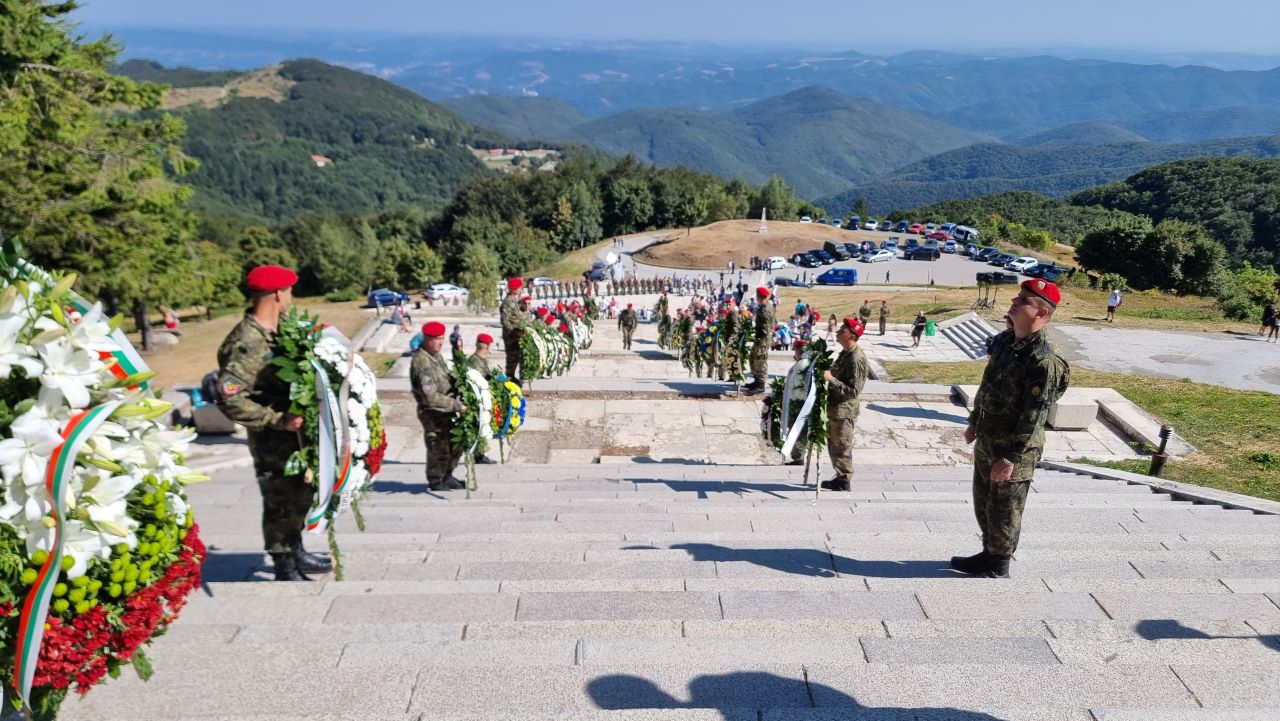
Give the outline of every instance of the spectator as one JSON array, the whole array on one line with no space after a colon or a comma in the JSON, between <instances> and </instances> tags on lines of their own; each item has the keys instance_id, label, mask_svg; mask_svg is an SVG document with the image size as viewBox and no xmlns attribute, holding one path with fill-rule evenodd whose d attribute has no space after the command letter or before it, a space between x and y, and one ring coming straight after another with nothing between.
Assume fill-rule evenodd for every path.
<instances>
[{"instance_id":1,"label":"spectator","mask_svg":"<svg viewBox=\"0 0 1280 721\"><path fill-rule=\"evenodd\" d=\"M926 317L923 311L918 311L917 315L913 323L911 334L913 341L913 347L918 347L928 322Z\"/></svg>"},{"instance_id":2,"label":"spectator","mask_svg":"<svg viewBox=\"0 0 1280 721\"><path fill-rule=\"evenodd\" d=\"M455 325L453 330L449 337L450 347L457 351L463 351L463 338L460 329L460 325Z\"/></svg>"}]
</instances>

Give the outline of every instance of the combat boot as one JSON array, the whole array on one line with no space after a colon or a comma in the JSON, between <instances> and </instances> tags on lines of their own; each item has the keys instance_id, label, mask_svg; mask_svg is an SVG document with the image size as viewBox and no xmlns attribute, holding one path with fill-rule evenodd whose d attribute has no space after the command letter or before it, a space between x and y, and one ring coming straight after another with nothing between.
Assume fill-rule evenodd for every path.
<instances>
[{"instance_id":1,"label":"combat boot","mask_svg":"<svg viewBox=\"0 0 1280 721\"><path fill-rule=\"evenodd\" d=\"M1010 557L993 556L989 556L989 564L985 570L974 575L983 578L1010 578Z\"/></svg>"},{"instance_id":2,"label":"combat boot","mask_svg":"<svg viewBox=\"0 0 1280 721\"><path fill-rule=\"evenodd\" d=\"M475 458L475 463L480 464L497 464L497 461L494 460L486 455L483 454Z\"/></svg>"},{"instance_id":3,"label":"combat boot","mask_svg":"<svg viewBox=\"0 0 1280 721\"><path fill-rule=\"evenodd\" d=\"M754 381L745 387L744 386L742 393L746 395L754 395L762 393L765 391L765 384L762 382Z\"/></svg>"},{"instance_id":4,"label":"combat boot","mask_svg":"<svg viewBox=\"0 0 1280 721\"><path fill-rule=\"evenodd\" d=\"M985 549L980 552L971 556L955 556L950 559L950 566L956 570L968 574L980 574L986 571L991 565L991 557Z\"/></svg>"},{"instance_id":5,"label":"combat boot","mask_svg":"<svg viewBox=\"0 0 1280 721\"><path fill-rule=\"evenodd\" d=\"M293 554L294 561L297 568L300 572L307 573L330 573L333 569L333 565L330 559L323 556L309 553L300 544L295 547Z\"/></svg>"},{"instance_id":6,"label":"combat boot","mask_svg":"<svg viewBox=\"0 0 1280 721\"><path fill-rule=\"evenodd\" d=\"M429 482L429 489L433 491L456 490L463 488L464 484L452 476L448 476L443 479L436 481Z\"/></svg>"},{"instance_id":7,"label":"combat boot","mask_svg":"<svg viewBox=\"0 0 1280 721\"><path fill-rule=\"evenodd\" d=\"M278 554L271 554L274 566L275 578L276 581L308 581L312 580L300 571L297 564L293 553L282 553Z\"/></svg>"},{"instance_id":8,"label":"combat boot","mask_svg":"<svg viewBox=\"0 0 1280 721\"><path fill-rule=\"evenodd\" d=\"M847 492L851 490L850 482L847 476L841 475L837 475L832 480L821 482L821 489L840 492Z\"/></svg>"}]
</instances>

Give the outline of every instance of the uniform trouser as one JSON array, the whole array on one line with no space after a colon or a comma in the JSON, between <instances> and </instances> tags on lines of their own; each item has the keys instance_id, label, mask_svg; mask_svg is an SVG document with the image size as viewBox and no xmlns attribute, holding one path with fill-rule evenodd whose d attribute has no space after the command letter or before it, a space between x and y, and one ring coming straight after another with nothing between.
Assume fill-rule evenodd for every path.
<instances>
[{"instance_id":1,"label":"uniform trouser","mask_svg":"<svg viewBox=\"0 0 1280 721\"><path fill-rule=\"evenodd\" d=\"M441 482L451 474L458 464L462 455L461 450L453 448L451 433L454 425L452 414L428 413L419 412L418 417L423 429L423 434L427 457L425 473L428 484Z\"/></svg>"},{"instance_id":2,"label":"uniform trouser","mask_svg":"<svg viewBox=\"0 0 1280 721\"><path fill-rule=\"evenodd\" d=\"M271 554L291 553L299 544L306 517L315 497L315 487L307 482L302 475L285 476L277 469L257 469L256 475L262 498L262 527L265 550Z\"/></svg>"},{"instance_id":3,"label":"uniform trouser","mask_svg":"<svg viewBox=\"0 0 1280 721\"><path fill-rule=\"evenodd\" d=\"M879 335L885 335L886 331L886 320L882 318L879 321Z\"/></svg>"},{"instance_id":4,"label":"uniform trouser","mask_svg":"<svg viewBox=\"0 0 1280 721\"><path fill-rule=\"evenodd\" d=\"M623 326L622 331L624 349L629 349L631 346L634 329Z\"/></svg>"},{"instance_id":5,"label":"uniform trouser","mask_svg":"<svg viewBox=\"0 0 1280 721\"><path fill-rule=\"evenodd\" d=\"M768 385L768 357L766 348L766 353L753 353L750 357L750 366L753 376L753 383L762 386Z\"/></svg>"},{"instance_id":6,"label":"uniform trouser","mask_svg":"<svg viewBox=\"0 0 1280 721\"><path fill-rule=\"evenodd\" d=\"M1022 518L1029 491L1032 475L1041 453L1040 449L1030 449L1016 468L1011 481L995 482L990 480L991 466L1000 458L980 438L975 446L975 458L973 482L973 496L975 515L982 534L984 548L990 555L1007 558L1013 556L1019 541Z\"/></svg>"},{"instance_id":7,"label":"uniform trouser","mask_svg":"<svg viewBox=\"0 0 1280 721\"><path fill-rule=\"evenodd\" d=\"M522 355L520 347L518 334L514 333L504 333L503 338L505 354L505 373L509 379L514 380L518 378L517 374L522 361Z\"/></svg>"},{"instance_id":8,"label":"uniform trouser","mask_svg":"<svg viewBox=\"0 0 1280 721\"><path fill-rule=\"evenodd\" d=\"M836 406L828 406L829 425L827 442L829 455L833 466L840 476L851 480L853 473L852 453L854 445L854 430L859 410L846 410Z\"/></svg>"}]
</instances>

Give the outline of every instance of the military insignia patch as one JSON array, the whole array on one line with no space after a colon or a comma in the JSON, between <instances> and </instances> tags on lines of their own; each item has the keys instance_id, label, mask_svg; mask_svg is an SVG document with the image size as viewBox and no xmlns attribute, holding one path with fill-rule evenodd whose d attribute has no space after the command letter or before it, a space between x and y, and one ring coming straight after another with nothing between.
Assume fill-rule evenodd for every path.
<instances>
[{"instance_id":1,"label":"military insignia patch","mask_svg":"<svg viewBox=\"0 0 1280 721\"><path fill-rule=\"evenodd\" d=\"M229 398L241 392L244 388L243 382L231 375L226 375L221 380L219 390L224 398Z\"/></svg>"},{"instance_id":2,"label":"military insignia patch","mask_svg":"<svg viewBox=\"0 0 1280 721\"><path fill-rule=\"evenodd\" d=\"M1045 287L1045 281L1041 280L1036 280L1035 286L1037 290L1043 290Z\"/></svg>"},{"instance_id":3,"label":"military insignia patch","mask_svg":"<svg viewBox=\"0 0 1280 721\"><path fill-rule=\"evenodd\" d=\"M434 388L434 383L429 379L427 379L422 382L420 386L423 393L429 393L433 392Z\"/></svg>"}]
</instances>

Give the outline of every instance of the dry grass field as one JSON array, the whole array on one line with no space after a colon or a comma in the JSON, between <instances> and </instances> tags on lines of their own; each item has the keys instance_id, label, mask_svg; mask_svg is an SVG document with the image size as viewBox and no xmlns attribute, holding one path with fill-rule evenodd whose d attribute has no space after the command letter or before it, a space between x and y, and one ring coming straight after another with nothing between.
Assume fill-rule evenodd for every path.
<instances>
[{"instance_id":1,"label":"dry grass field","mask_svg":"<svg viewBox=\"0 0 1280 721\"><path fill-rule=\"evenodd\" d=\"M853 242L864 240L884 240L889 235L867 231L847 231L816 223L808 224L793 222L769 221L767 234L758 233L759 220L726 220L686 231L671 231L675 237L672 242L651 246L635 256L639 262L673 268L704 269L720 269L731 259L740 267L749 267L750 257L790 256L796 253L822 246L824 241Z\"/></svg>"},{"instance_id":2,"label":"dry grass field","mask_svg":"<svg viewBox=\"0 0 1280 721\"><path fill-rule=\"evenodd\" d=\"M198 104L207 108L211 108L223 103L232 97L257 98L266 98L279 102L284 100L290 87L296 83L279 75L281 66L277 64L261 68L234 79L223 86L211 86L180 88L172 88L165 92L161 107L167 110Z\"/></svg>"}]
</instances>

